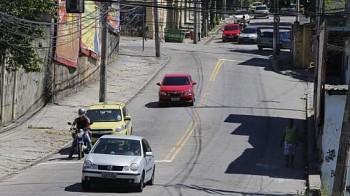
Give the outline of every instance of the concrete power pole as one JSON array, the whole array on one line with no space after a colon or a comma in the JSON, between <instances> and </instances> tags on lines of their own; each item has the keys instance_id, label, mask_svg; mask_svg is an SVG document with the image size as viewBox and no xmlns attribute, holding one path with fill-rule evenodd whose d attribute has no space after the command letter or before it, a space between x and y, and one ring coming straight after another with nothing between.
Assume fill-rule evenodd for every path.
<instances>
[{"instance_id":1,"label":"concrete power pole","mask_svg":"<svg viewBox=\"0 0 350 196\"><path fill-rule=\"evenodd\" d=\"M278 14L279 10L279 6L278 1L280 0L275 0L275 2L274 7L275 5L274 13L275 11L274 15L273 32L273 55L275 61L279 52L279 26L280 18Z\"/></svg>"},{"instance_id":2,"label":"concrete power pole","mask_svg":"<svg viewBox=\"0 0 350 196\"><path fill-rule=\"evenodd\" d=\"M226 19L225 18L226 12L226 0L222 0L222 20Z\"/></svg>"},{"instance_id":3,"label":"concrete power pole","mask_svg":"<svg viewBox=\"0 0 350 196\"><path fill-rule=\"evenodd\" d=\"M197 25L198 21L196 20L198 20L197 16L198 14L197 12L198 0L194 0L194 35L193 44L197 44L198 38L198 23Z\"/></svg>"},{"instance_id":4,"label":"concrete power pole","mask_svg":"<svg viewBox=\"0 0 350 196\"><path fill-rule=\"evenodd\" d=\"M106 2L102 2L101 7L102 5L101 14L102 36L101 45L101 56L100 75L100 85L99 98L99 102L105 102L106 100L106 74L107 54L107 24L108 26L107 21L108 5Z\"/></svg>"},{"instance_id":5,"label":"concrete power pole","mask_svg":"<svg viewBox=\"0 0 350 196\"><path fill-rule=\"evenodd\" d=\"M160 47L159 30L159 22L158 9L157 0L154 0L153 3L154 15L155 31L155 45L156 53L156 57L160 57Z\"/></svg>"}]
</instances>

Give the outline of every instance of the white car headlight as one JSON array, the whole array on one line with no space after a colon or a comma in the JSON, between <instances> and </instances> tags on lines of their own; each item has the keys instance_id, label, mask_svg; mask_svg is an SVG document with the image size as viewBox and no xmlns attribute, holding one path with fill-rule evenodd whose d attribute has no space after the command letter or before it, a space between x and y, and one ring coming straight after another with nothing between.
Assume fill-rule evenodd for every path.
<instances>
[{"instance_id":1,"label":"white car headlight","mask_svg":"<svg viewBox=\"0 0 350 196\"><path fill-rule=\"evenodd\" d=\"M124 130L125 128L126 130L126 126L124 125L117 127L116 130L118 132L120 132Z\"/></svg>"},{"instance_id":2,"label":"white car headlight","mask_svg":"<svg viewBox=\"0 0 350 196\"><path fill-rule=\"evenodd\" d=\"M86 169L97 169L97 165L93 164L92 163L91 161L87 160L86 160L83 165L83 168Z\"/></svg>"},{"instance_id":3,"label":"white car headlight","mask_svg":"<svg viewBox=\"0 0 350 196\"><path fill-rule=\"evenodd\" d=\"M138 164L137 163L133 163L130 165L130 169L133 171L137 171L139 168Z\"/></svg>"}]
</instances>

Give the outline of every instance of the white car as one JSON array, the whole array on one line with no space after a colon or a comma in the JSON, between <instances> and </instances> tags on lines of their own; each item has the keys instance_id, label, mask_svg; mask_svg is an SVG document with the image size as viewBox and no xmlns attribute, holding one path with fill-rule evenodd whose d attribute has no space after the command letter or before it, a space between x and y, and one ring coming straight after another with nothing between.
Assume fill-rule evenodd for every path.
<instances>
[{"instance_id":1,"label":"white car","mask_svg":"<svg viewBox=\"0 0 350 196\"><path fill-rule=\"evenodd\" d=\"M246 43L255 44L257 43L257 36L258 38L257 31L257 27L255 26L249 26L247 27L242 31L241 32L239 35L238 40L238 44Z\"/></svg>"},{"instance_id":2,"label":"white car","mask_svg":"<svg viewBox=\"0 0 350 196\"><path fill-rule=\"evenodd\" d=\"M269 10L267 6L266 5L262 5L260 6L256 6L254 13L254 18L262 17L267 18L269 18Z\"/></svg>"},{"instance_id":3,"label":"white car","mask_svg":"<svg viewBox=\"0 0 350 196\"><path fill-rule=\"evenodd\" d=\"M153 153L148 141L144 138L138 136L126 135L102 135L94 145L92 149L85 159L82 170L82 174L81 185L83 190L89 190L93 184L111 184L123 186L134 186L138 192L142 192L145 184L153 185L155 174L155 163Z\"/></svg>"},{"instance_id":4,"label":"white car","mask_svg":"<svg viewBox=\"0 0 350 196\"><path fill-rule=\"evenodd\" d=\"M234 23L240 23L244 15L246 23L248 23L249 25L250 21L250 17L248 13L246 11L242 10L236 10L234 13L233 19L234 17Z\"/></svg>"}]
</instances>

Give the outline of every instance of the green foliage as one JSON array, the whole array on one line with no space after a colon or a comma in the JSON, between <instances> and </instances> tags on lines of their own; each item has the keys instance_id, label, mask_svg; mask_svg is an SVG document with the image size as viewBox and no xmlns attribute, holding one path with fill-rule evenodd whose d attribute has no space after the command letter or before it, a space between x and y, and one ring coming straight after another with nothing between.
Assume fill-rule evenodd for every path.
<instances>
[{"instance_id":1,"label":"green foliage","mask_svg":"<svg viewBox=\"0 0 350 196\"><path fill-rule=\"evenodd\" d=\"M221 18L220 20L220 16L221 15L217 14L215 20L215 25L221 24L220 23L220 22Z\"/></svg>"},{"instance_id":2,"label":"green foliage","mask_svg":"<svg viewBox=\"0 0 350 196\"><path fill-rule=\"evenodd\" d=\"M0 36L0 57L6 57L9 63L7 65L6 70L13 71L22 68L27 72L36 72L41 70L43 62L43 59L38 54L32 44L35 39L44 37L44 26L38 24L35 22L40 22L43 16L55 17L58 7L56 0L15 0L11 1L7 0L0 0L0 12L10 15L8 18L0 18ZM22 21L26 20L26 22Z\"/></svg>"}]
</instances>

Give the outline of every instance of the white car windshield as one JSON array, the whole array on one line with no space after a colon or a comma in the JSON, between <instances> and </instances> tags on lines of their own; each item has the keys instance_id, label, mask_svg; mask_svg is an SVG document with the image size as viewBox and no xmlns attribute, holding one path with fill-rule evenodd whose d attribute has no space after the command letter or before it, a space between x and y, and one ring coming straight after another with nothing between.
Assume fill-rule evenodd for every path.
<instances>
[{"instance_id":1,"label":"white car windshield","mask_svg":"<svg viewBox=\"0 0 350 196\"><path fill-rule=\"evenodd\" d=\"M255 28L245 28L242 32L242 33L251 34L256 34L257 33L257 29Z\"/></svg>"},{"instance_id":2,"label":"white car windshield","mask_svg":"<svg viewBox=\"0 0 350 196\"><path fill-rule=\"evenodd\" d=\"M141 156L141 146L140 141L136 140L115 138L100 138L98 142L92 150L91 153L100 154L120 155L133 156Z\"/></svg>"}]
</instances>

